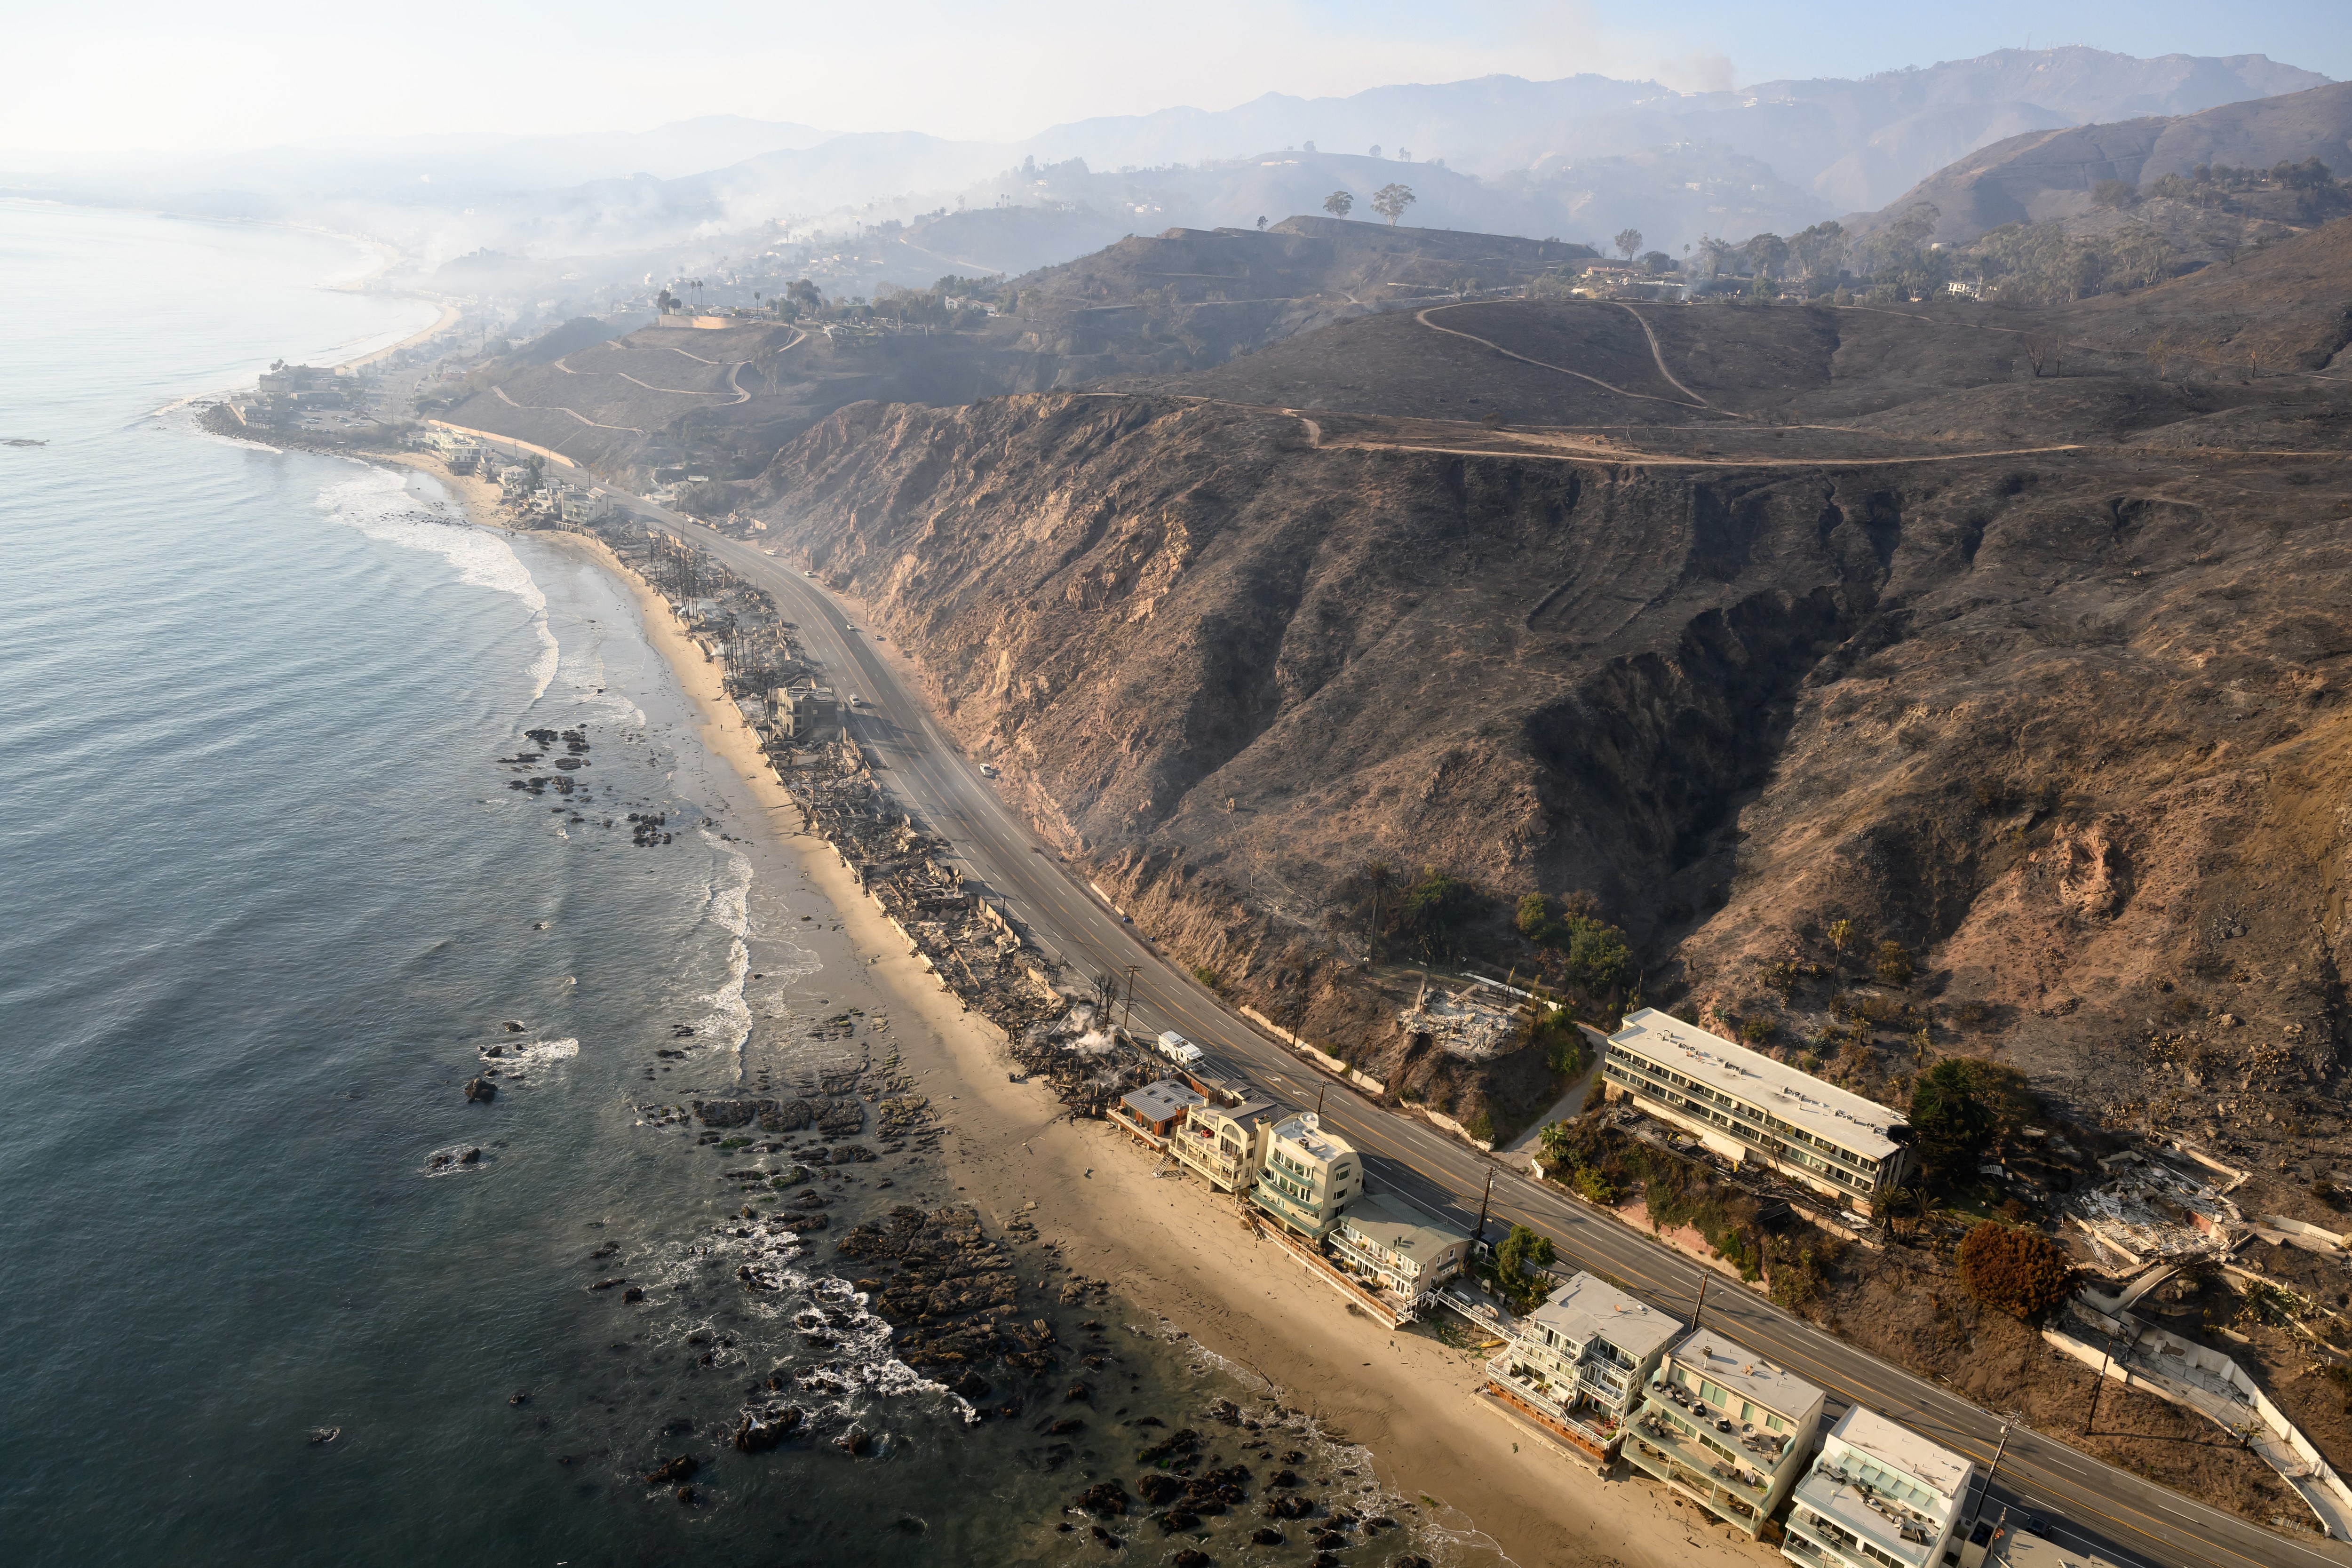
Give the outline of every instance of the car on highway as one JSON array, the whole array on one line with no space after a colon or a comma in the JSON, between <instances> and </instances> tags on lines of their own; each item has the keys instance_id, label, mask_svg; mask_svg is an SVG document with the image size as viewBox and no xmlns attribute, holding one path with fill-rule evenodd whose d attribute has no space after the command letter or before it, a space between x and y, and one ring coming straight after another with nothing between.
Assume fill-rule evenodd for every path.
<instances>
[{"instance_id":1,"label":"car on highway","mask_svg":"<svg viewBox=\"0 0 2352 1568\"><path fill-rule=\"evenodd\" d=\"M858 695L853 693L847 700L850 707L854 709L865 709L867 705L865 699Z\"/></svg>"}]
</instances>

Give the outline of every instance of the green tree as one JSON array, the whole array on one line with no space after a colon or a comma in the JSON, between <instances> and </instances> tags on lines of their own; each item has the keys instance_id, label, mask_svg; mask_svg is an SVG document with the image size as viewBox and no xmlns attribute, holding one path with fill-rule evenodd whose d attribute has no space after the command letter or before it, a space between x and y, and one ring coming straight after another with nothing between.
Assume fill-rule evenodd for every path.
<instances>
[{"instance_id":1,"label":"green tree","mask_svg":"<svg viewBox=\"0 0 2352 1568\"><path fill-rule=\"evenodd\" d=\"M1532 892L1522 896L1517 904L1515 918L1515 928L1528 939L1541 944L1551 925L1551 918L1549 900L1539 892Z\"/></svg>"},{"instance_id":2,"label":"green tree","mask_svg":"<svg viewBox=\"0 0 2352 1568\"><path fill-rule=\"evenodd\" d=\"M1914 976L1915 969L1912 954L1903 945L1890 939L1881 942L1876 953L1875 969L1879 977L1888 984L1900 986L1907 985Z\"/></svg>"},{"instance_id":3,"label":"green tree","mask_svg":"<svg viewBox=\"0 0 2352 1568\"><path fill-rule=\"evenodd\" d=\"M1789 261L1790 250L1788 241L1776 234L1763 233L1752 237L1741 248L1741 253L1755 276L1760 279L1777 277Z\"/></svg>"},{"instance_id":4,"label":"green tree","mask_svg":"<svg viewBox=\"0 0 2352 1568\"><path fill-rule=\"evenodd\" d=\"M1831 219L1800 231L1789 241L1790 259L1809 289L1823 279L1834 280L1843 258L1847 237L1841 225Z\"/></svg>"},{"instance_id":5,"label":"green tree","mask_svg":"<svg viewBox=\"0 0 2352 1568\"><path fill-rule=\"evenodd\" d=\"M1449 959L1459 952L1461 933L1475 910L1479 897L1475 887L1433 866L1425 866L1417 880L1403 889L1399 900L1399 927L1412 939L1425 960Z\"/></svg>"},{"instance_id":6,"label":"green tree","mask_svg":"<svg viewBox=\"0 0 2352 1568\"><path fill-rule=\"evenodd\" d=\"M1942 1179L1972 1164L2000 1122L2000 1102L1984 1064L1963 1058L1946 1058L1914 1080L1908 1119L1919 1154L1931 1174Z\"/></svg>"},{"instance_id":7,"label":"green tree","mask_svg":"<svg viewBox=\"0 0 2352 1568\"><path fill-rule=\"evenodd\" d=\"M1387 219L1393 227L1409 206L1417 201L1417 196L1408 185L1393 182L1384 185L1374 194L1371 202L1373 209Z\"/></svg>"},{"instance_id":8,"label":"green tree","mask_svg":"<svg viewBox=\"0 0 2352 1568\"><path fill-rule=\"evenodd\" d=\"M1551 1263L1555 1256L1553 1246L1549 1238L1524 1226L1514 1225L1507 1237L1496 1248L1496 1259L1497 1274L1507 1282L1515 1283L1527 1278L1531 1268L1539 1268Z\"/></svg>"},{"instance_id":9,"label":"green tree","mask_svg":"<svg viewBox=\"0 0 2352 1568\"><path fill-rule=\"evenodd\" d=\"M1990 1220L1975 1226L1963 1240L1957 1254L1963 1285L1980 1304L2032 1322L2062 1304L2074 1287L2076 1270L2060 1245L2039 1231Z\"/></svg>"},{"instance_id":10,"label":"green tree","mask_svg":"<svg viewBox=\"0 0 2352 1568\"><path fill-rule=\"evenodd\" d=\"M1354 199L1351 193L1342 189L1334 191L1322 204L1325 210L1337 219L1346 219L1352 209Z\"/></svg>"},{"instance_id":11,"label":"green tree","mask_svg":"<svg viewBox=\"0 0 2352 1568\"><path fill-rule=\"evenodd\" d=\"M1639 229L1629 226L1613 237L1612 243L1623 259L1630 261L1643 244L1643 236Z\"/></svg>"}]
</instances>

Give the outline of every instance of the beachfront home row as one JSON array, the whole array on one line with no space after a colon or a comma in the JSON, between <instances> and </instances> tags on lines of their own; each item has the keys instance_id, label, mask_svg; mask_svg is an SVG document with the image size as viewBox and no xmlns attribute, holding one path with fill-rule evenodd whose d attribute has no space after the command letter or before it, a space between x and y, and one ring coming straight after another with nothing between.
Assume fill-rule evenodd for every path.
<instances>
[{"instance_id":1,"label":"beachfront home row","mask_svg":"<svg viewBox=\"0 0 2352 1568\"><path fill-rule=\"evenodd\" d=\"M1337 1272L1408 1318L1433 1291L1467 1268L1472 1238L1402 1201L1367 1194L1360 1154L1312 1113L1291 1113L1210 1079L1189 1076L1150 1083L1121 1097L1112 1120L1145 1146L1165 1152L1221 1192L1248 1193L1251 1204L1315 1251Z\"/></svg>"},{"instance_id":2,"label":"beachfront home row","mask_svg":"<svg viewBox=\"0 0 2352 1568\"><path fill-rule=\"evenodd\" d=\"M1640 1411L1632 1418L1622 1452L1628 1462L1706 1508L1754 1540L1801 1477L1824 1410L1824 1391L1712 1330L1701 1328L1675 1345L1651 1376Z\"/></svg>"},{"instance_id":3,"label":"beachfront home row","mask_svg":"<svg viewBox=\"0 0 2352 1568\"><path fill-rule=\"evenodd\" d=\"M1782 1545L1783 1555L1807 1568L1939 1568L1950 1548L1978 1473L1972 1461L1862 1406L1854 1406L1832 1428L1818 1459L1796 1488Z\"/></svg>"},{"instance_id":4,"label":"beachfront home row","mask_svg":"<svg viewBox=\"0 0 2352 1568\"><path fill-rule=\"evenodd\" d=\"M1623 1440L1626 1419L1646 1396L1647 1385L1670 1344L1687 1325L1589 1273L1579 1272L1552 1292L1545 1303L1517 1323L1511 1341L1488 1364L1486 1390L1570 1444L1604 1469L1616 1459Z\"/></svg>"},{"instance_id":5,"label":"beachfront home row","mask_svg":"<svg viewBox=\"0 0 2352 1568\"><path fill-rule=\"evenodd\" d=\"M1602 1076L1610 1098L1629 1098L1644 1111L1698 1135L1706 1146L1733 1162L1765 1165L1868 1215L1909 1177L1915 1163L1908 1126L1895 1110L1652 1008L1632 1014L1607 1043Z\"/></svg>"}]
</instances>

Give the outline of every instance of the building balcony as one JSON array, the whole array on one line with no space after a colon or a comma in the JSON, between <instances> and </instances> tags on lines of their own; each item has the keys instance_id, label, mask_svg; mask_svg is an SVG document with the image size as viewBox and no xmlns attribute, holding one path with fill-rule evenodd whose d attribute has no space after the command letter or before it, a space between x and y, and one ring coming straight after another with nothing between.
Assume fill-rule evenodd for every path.
<instances>
[{"instance_id":1,"label":"building balcony","mask_svg":"<svg viewBox=\"0 0 2352 1568\"><path fill-rule=\"evenodd\" d=\"M1205 1138L1180 1124L1171 1133L1168 1142L1169 1152L1216 1184L1229 1189L1243 1184L1250 1174L1244 1158L1222 1152L1214 1137Z\"/></svg>"},{"instance_id":2,"label":"building balcony","mask_svg":"<svg viewBox=\"0 0 2352 1568\"><path fill-rule=\"evenodd\" d=\"M1819 1464L1796 1488L1789 1520L1792 1538L1801 1532L1824 1550L1827 1562L1855 1564L1859 1568L1925 1568L1946 1527L1945 1520L1923 1516Z\"/></svg>"},{"instance_id":3,"label":"building balcony","mask_svg":"<svg viewBox=\"0 0 2352 1568\"><path fill-rule=\"evenodd\" d=\"M1676 1422L1695 1422L1694 1416L1664 1414L1653 1401L1626 1425L1623 1455L1631 1463L1706 1506L1719 1517L1754 1537L1762 1528L1764 1508L1772 1490L1773 1476L1760 1462L1736 1458L1737 1440L1714 1435L1704 1437Z\"/></svg>"},{"instance_id":4,"label":"building balcony","mask_svg":"<svg viewBox=\"0 0 2352 1568\"><path fill-rule=\"evenodd\" d=\"M1577 1388L1552 1377L1507 1351L1487 1363L1488 1381L1498 1392L1531 1409L1550 1423L1565 1429L1568 1435L1600 1453L1611 1452L1623 1432L1621 1422L1603 1413L1586 1407L1586 1396Z\"/></svg>"}]
</instances>

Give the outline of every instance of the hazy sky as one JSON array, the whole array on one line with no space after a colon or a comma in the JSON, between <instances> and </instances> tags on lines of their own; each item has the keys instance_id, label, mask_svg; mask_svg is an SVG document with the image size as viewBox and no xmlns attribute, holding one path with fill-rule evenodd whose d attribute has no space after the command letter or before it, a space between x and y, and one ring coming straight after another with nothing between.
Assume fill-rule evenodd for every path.
<instances>
[{"instance_id":1,"label":"hazy sky","mask_svg":"<svg viewBox=\"0 0 2352 1568\"><path fill-rule=\"evenodd\" d=\"M561 5L501 0L426 0L370 7L251 0L225 7L98 0L69 7L6 0L0 15L15 63L0 101L0 150L57 163L79 152L195 152L337 135L443 131L534 132L632 129L719 111L848 130L915 129L954 137L1016 139L1064 120L1181 105L1223 109L1271 89L1309 96L1500 72L1541 78L1587 71L1659 79L1685 90L1795 76L1853 76L2020 46L2080 43L2137 55L2262 53L2338 78L2352 77L2352 6L2342 0L1989 0L1928 7L1876 0L1685 0L1675 5L1588 5L1532 0L1207 0L1134 5L1102 0L908 1L879 6L714 0L679 7L579 0Z\"/></svg>"}]
</instances>

